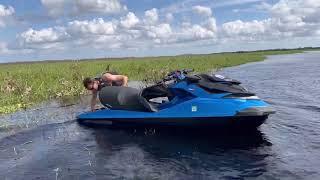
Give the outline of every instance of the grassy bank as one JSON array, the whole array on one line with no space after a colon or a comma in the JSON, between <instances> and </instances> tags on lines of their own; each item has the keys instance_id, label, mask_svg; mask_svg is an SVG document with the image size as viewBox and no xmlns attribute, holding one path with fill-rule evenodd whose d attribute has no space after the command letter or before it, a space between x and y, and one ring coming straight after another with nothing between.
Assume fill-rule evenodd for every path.
<instances>
[{"instance_id":1,"label":"grassy bank","mask_svg":"<svg viewBox=\"0 0 320 180\"><path fill-rule=\"evenodd\" d=\"M187 55L167 57L128 58L124 59L106 59L78 61L25 63L9 64L4 64L0 65L0 114L13 112L19 109L28 107L34 104L53 98L57 98L65 96L74 96L86 93L82 85L82 78L88 76L94 76L102 72L108 67L128 76L130 80L142 80L153 74L163 74L168 71L176 69L187 68L192 68L199 72L206 72L215 69L238 65L250 62L259 61L263 60L266 55L297 53L302 52L302 50L283 50L281 51L260 51L254 52L226 53L202 55Z\"/></svg>"}]
</instances>

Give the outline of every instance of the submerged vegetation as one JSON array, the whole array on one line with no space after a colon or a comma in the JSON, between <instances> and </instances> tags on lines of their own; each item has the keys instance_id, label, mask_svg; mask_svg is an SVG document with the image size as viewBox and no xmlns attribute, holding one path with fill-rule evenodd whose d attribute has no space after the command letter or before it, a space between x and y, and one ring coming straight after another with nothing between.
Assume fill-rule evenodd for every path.
<instances>
[{"instance_id":1,"label":"submerged vegetation","mask_svg":"<svg viewBox=\"0 0 320 180\"><path fill-rule=\"evenodd\" d=\"M19 109L28 107L32 105L49 99L70 96L76 96L87 93L82 84L82 79L87 76L94 76L108 69L127 75L130 80L145 80L149 82L155 81L169 71L184 68L192 68L198 72L205 72L221 68L238 65L250 62L259 61L263 60L266 55L293 53L299 53L303 50L283 50L281 51L264 51L248 52L226 53L199 55L186 55L162 57L131 58L117 59L102 59L90 60L49 62L51 61L28 63L0 64L0 114L13 112Z\"/></svg>"}]
</instances>

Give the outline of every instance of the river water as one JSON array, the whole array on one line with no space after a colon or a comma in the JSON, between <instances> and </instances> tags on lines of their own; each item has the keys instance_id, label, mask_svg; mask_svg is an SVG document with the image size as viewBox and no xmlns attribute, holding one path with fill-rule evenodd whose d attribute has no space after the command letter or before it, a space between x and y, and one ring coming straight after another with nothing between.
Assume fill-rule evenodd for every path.
<instances>
[{"instance_id":1,"label":"river water","mask_svg":"<svg viewBox=\"0 0 320 180\"><path fill-rule=\"evenodd\" d=\"M87 98L78 99L76 103L69 103L65 101L57 101L46 103L31 109L0 117L0 179L14 180L25 179L184 179L246 179L250 178L269 179L317 179L320 175L320 63L320 52L309 52L301 54L271 56L263 62L252 63L225 69L219 73L240 80L250 90L273 105L278 112L273 115L255 132L241 133L198 134L191 132L171 132L152 130L139 130L95 129L79 126L74 119L77 114L88 109Z\"/></svg>"}]
</instances>

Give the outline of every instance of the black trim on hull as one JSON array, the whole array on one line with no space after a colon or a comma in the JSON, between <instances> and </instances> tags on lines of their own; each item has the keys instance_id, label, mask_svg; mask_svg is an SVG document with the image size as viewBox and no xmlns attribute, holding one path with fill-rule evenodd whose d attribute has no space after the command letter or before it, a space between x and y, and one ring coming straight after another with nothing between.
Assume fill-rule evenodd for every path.
<instances>
[{"instance_id":1,"label":"black trim on hull","mask_svg":"<svg viewBox=\"0 0 320 180\"><path fill-rule=\"evenodd\" d=\"M219 117L211 118L213 117L191 118L177 118L173 119L167 118L155 118L135 119L131 118L125 119L78 119L77 120L81 125L100 127L102 126L123 127L181 127L204 128L225 128L223 127L232 128L246 128L244 129L250 128L250 129L259 127L262 123L263 124L268 117L268 115L261 116L243 116L223 117Z\"/></svg>"}]
</instances>

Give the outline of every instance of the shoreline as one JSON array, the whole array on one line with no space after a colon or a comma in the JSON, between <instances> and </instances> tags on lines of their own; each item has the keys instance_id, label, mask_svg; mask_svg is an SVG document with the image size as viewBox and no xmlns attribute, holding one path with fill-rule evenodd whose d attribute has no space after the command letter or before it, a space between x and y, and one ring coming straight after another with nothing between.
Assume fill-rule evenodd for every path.
<instances>
[{"instance_id":1,"label":"shoreline","mask_svg":"<svg viewBox=\"0 0 320 180\"><path fill-rule=\"evenodd\" d=\"M137 60L142 60L148 58L164 58L169 57L190 56L209 55L222 54L243 53L253 53L277 51L279 52L284 51L303 51L301 52L310 51L319 51L320 47L304 47L302 48L293 48L273 49L256 50L248 51L247 50L241 51L233 51L217 52L206 54L187 54L189 53L183 54L171 55L167 55L161 56L163 55L155 56L135 56L129 57L131 56L125 57L98 57L92 58L72 59L56 59L36 60L37 61L29 60L25 60L13 62L1 62L0 60L0 67L1 65L20 64L25 64L46 63L56 63L67 62L80 61L82 62L94 60L100 61L98 60L106 61L110 61Z\"/></svg>"},{"instance_id":2,"label":"shoreline","mask_svg":"<svg viewBox=\"0 0 320 180\"><path fill-rule=\"evenodd\" d=\"M227 53L200 55L188 55L142 58L138 58L123 60L103 60L99 59L91 60L59 62L48 62L8 64L0 64L0 79L4 79L0 84L1 89L0 94L3 100L0 103L0 114L7 114L15 112L21 109L25 109L45 101L70 96L78 96L88 93L82 86L82 79L87 76L92 77L101 72L105 71L105 69L114 70L126 75L132 80L146 80L151 82L162 77L168 72L175 69L192 68L197 72L208 72L215 69L219 69L236 66L252 62L264 61L270 55L276 55L304 53L304 50L282 50L280 51L263 51L249 52Z\"/></svg>"}]
</instances>

